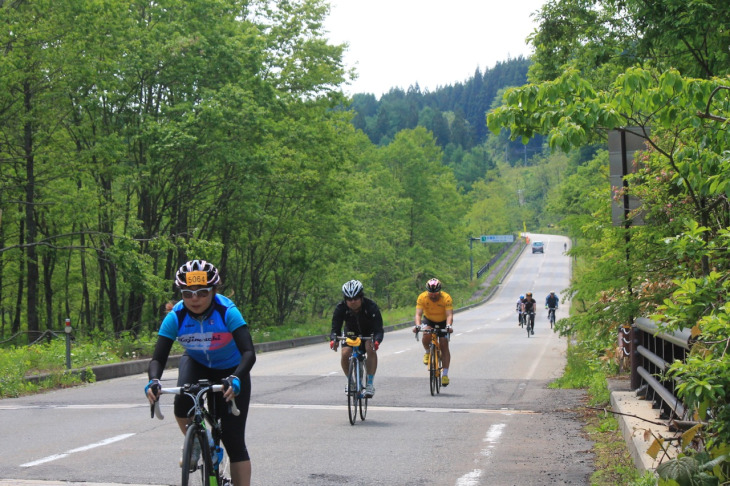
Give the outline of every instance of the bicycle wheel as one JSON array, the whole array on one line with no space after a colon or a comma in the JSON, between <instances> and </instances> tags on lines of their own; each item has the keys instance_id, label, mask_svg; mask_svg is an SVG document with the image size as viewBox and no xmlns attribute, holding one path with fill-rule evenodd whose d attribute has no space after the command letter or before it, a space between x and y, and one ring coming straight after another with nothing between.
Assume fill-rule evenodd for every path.
<instances>
[{"instance_id":1,"label":"bicycle wheel","mask_svg":"<svg viewBox=\"0 0 730 486\"><path fill-rule=\"evenodd\" d=\"M182 472L182 486L210 486L209 478L211 471L211 464L209 448L206 434L197 424L191 424L187 430L183 449Z\"/></svg>"},{"instance_id":2,"label":"bicycle wheel","mask_svg":"<svg viewBox=\"0 0 730 486\"><path fill-rule=\"evenodd\" d=\"M435 379L436 385L436 393L438 394L440 393L441 383L442 367L441 352L439 348L436 351L436 381Z\"/></svg>"},{"instance_id":3,"label":"bicycle wheel","mask_svg":"<svg viewBox=\"0 0 730 486\"><path fill-rule=\"evenodd\" d=\"M527 331L527 336L529 339L531 332L531 320L528 318L526 318L526 323L525 327Z\"/></svg>"},{"instance_id":4,"label":"bicycle wheel","mask_svg":"<svg viewBox=\"0 0 730 486\"><path fill-rule=\"evenodd\" d=\"M429 368L430 388L430 392L433 397L436 393L436 387L438 379L437 372L437 359L435 347L432 343L429 349Z\"/></svg>"},{"instance_id":5,"label":"bicycle wheel","mask_svg":"<svg viewBox=\"0 0 730 486\"><path fill-rule=\"evenodd\" d=\"M348 384L348 391L347 395L348 401L348 417L351 425L354 425L356 420L358 408L358 397L359 393L358 386L359 381L357 375L357 369L355 363L355 359L351 358L349 363Z\"/></svg>"},{"instance_id":6,"label":"bicycle wheel","mask_svg":"<svg viewBox=\"0 0 730 486\"><path fill-rule=\"evenodd\" d=\"M358 394L360 398L358 399L359 411L361 420L365 420L367 413L368 399L361 390L364 388L361 383L360 389L361 393ZM364 365L362 361L360 363L360 373L361 381L365 376Z\"/></svg>"},{"instance_id":7,"label":"bicycle wheel","mask_svg":"<svg viewBox=\"0 0 730 486\"><path fill-rule=\"evenodd\" d=\"M554 309L550 311L550 324L552 330L554 323L555 325L555 311Z\"/></svg>"}]
</instances>

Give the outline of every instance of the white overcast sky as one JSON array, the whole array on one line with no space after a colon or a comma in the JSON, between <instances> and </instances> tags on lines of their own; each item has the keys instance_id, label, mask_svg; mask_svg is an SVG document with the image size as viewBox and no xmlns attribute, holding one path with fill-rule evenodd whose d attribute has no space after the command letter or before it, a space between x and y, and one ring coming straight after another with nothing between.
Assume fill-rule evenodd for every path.
<instances>
[{"instance_id":1,"label":"white overcast sky","mask_svg":"<svg viewBox=\"0 0 730 486\"><path fill-rule=\"evenodd\" d=\"M483 73L486 68L492 68L497 62L532 54L524 39L537 27L531 14L540 9L545 0L329 0L331 11L325 27L333 44L348 43L349 47L344 56L345 64L356 69L359 77L349 86L343 87L346 93L372 93L379 97L394 87L405 89L417 82L422 90L434 91L438 87L465 81L473 75L478 66Z\"/></svg>"}]
</instances>

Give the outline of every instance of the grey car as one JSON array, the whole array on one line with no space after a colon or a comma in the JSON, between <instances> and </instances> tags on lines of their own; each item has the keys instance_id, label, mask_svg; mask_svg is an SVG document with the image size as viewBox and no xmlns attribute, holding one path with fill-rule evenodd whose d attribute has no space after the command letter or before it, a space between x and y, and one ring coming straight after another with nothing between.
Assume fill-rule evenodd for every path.
<instances>
[{"instance_id":1,"label":"grey car","mask_svg":"<svg viewBox=\"0 0 730 486\"><path fill-rule=\"evenodd\" d=\"M532 244L532 253L543 253L544 255L544 243L541 241L534 241Z\"/></svg>"}]
</instances>

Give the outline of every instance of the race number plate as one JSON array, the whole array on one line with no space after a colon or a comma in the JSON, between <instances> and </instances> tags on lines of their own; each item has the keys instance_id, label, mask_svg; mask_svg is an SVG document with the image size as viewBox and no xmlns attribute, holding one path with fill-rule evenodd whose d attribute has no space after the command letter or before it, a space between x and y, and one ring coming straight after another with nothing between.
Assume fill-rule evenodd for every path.
<instances>
[{"instance_id":1,"label":"race number plate","mask_svg":"<svg viewBox=\"0 0 730 486\"><path fill-rule=\"evenodd\" d=\"M203 285L207 285L207 272L203 271L193 271L186 274L186 285L188 286Z\"/></svg>"}]
</instances>

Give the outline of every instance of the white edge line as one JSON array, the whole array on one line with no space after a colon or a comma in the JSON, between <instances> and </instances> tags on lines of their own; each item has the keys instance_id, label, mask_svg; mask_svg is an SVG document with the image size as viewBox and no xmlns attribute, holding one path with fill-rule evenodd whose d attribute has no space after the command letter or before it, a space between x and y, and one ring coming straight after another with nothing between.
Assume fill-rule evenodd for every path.
<instances>
[{"instance_id":1,"label":"white edge line","mask_svg":"<svg viewBox=\"0 0 730 486\"><path fill-rule=\"evenodd\" d=\"M135 435L133 432L128 434L124 434L109 438L96 443L91 444L70 450L60 454L56 454L30 462L22 464L18 467L31 467L48 462L50 462L67 456L74 453L81 452L94 448L106 445L129 438Z\"/></svg>"}]
</instances>

